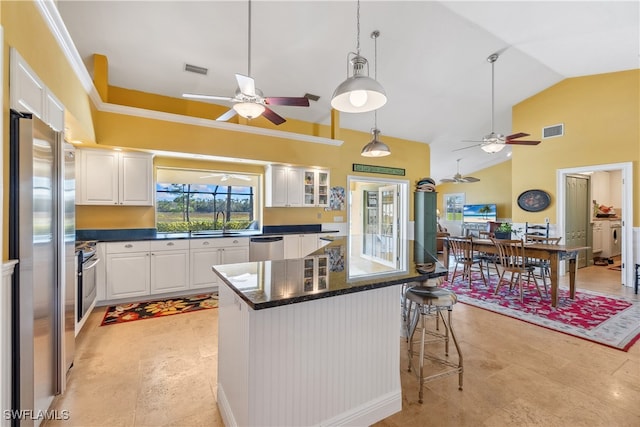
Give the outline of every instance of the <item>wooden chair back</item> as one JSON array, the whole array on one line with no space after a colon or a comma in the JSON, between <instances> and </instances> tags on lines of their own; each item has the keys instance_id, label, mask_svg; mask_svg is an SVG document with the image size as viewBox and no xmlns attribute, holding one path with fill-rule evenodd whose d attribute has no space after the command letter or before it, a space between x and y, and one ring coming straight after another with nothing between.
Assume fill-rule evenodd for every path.
<instances>
[{"instance_id":1,"label":"wooden chair back","mask_svg":"<svg viewBox=\"0 0 640 427\"><path fill-rule=\"evenodd\" d=\"M517 272L525 272L524 241L522 240L498 239L492 238L491 239L497 249L499 262L502 268L508 271Z\"/></svg>"},{"instance_id":2,"label":"wooden chair back","mask_svg":"<svg viewBox=\"0 0 640 427\"><path fill-rule=\"evenodd\" d=\"M525 241L531 243L550 244L554 245L558 245L562 238L563 237L549 237L529 234L525 234Z\"/></svg>"},{"instance_id":3,"label":"wooden chair back","mask_svg":"<svg viewBox=\"0 0 640 427\"><path fill-rule=\"evenodd\" d=\"M473 241L472 237L453 237L449 236L447 239L449 243L449 249L451 254L457 262L462 263L466 262L470 262L473 258Z\"/></svg>"}]
</instances>

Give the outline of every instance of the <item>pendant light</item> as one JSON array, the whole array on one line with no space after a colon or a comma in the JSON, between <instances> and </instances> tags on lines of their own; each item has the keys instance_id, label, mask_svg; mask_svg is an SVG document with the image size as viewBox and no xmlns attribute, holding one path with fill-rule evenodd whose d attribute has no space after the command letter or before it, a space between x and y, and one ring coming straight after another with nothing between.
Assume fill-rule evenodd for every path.
<instances>
[{"instance_id":1,"label":"pendant light","mask_svg":"<svg viewBox=\"0 0 640 427\"><path fill-rule=\"evenodd\" d=\"M366 112L378 109L386 103L387 99L384 89L376 80L369 77L368 62L366 58L360 56L360 1L357 1L357 41L356 52L349 52L347 55L347 79L337 87L332 97L331 106L335 109L342 112L355 113ZM350 64L354 74L349 78L349 72Z\"/></svg>"},{"instance_id":2,"label":"pendant light","mask_svg":"<svg viewBox=\"0 0 640 427\"><path fill-rule=\"evenodd\" d=\"M491 133L483 138L483 144L480 146L482 150L490 154L494 154L501 151L505 147L504 136L500 134L497 134L493 131L494 127L494 97L495 87L494 66L495 62L498 58L498 54L494 53L487 58L487 61L491 63L491 129L492 129Z\"/></svg>"},{"instance_id":3,"label":"pendant light","mask_svg":"<svg viewBox=\"0 0 640 427\"><path fill-rule=\"evenodd\" d=\"M389 147L378 139L380 132L377 126L377 109L374 112L374 127L371 131L372 135L371 141L364 146L360 154L365 157L383 157L391 154ZM380 32L376 30L370 34L374 41L374 75L377 79L377 39L380 35Z\"/></svg>"}]
</instances>

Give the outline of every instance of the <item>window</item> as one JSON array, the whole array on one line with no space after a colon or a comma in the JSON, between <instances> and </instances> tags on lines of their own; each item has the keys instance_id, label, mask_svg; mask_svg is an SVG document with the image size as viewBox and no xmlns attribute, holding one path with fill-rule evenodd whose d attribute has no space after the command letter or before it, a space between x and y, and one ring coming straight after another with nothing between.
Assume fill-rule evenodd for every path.
<instances>
[{"instance_id":1,"label":"window","mask_svg":"<svg viewBox=\"0 0 640 427\"><path fill-rule=\"evenodd\" d=\"M156 182L156 227L159 232L180 232L206 230L239 229L260 229L260 207L256 205L260 199L258 192L259 188L259 176L249 174L211 171L158 168Z\"/></svg>"}]
</instances>

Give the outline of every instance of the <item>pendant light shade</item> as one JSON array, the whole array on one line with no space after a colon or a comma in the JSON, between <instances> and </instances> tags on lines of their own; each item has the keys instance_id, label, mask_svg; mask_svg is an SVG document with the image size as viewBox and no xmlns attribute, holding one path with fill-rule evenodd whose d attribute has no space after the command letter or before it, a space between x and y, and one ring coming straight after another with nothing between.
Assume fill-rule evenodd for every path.
<instances>
[{"instance_id":1,"label":"pendant light shade","mask_svg":"<svg viewBox=\"0 0 640 427\"><path fill-rule=\"evenodd\" d=\"M387 100L386 94L383 87L374 79L369 76L368 60L360 55L360 1L358 0L357 5L357 44L356 53L350 52L347 56L348 61L347 70L347 79L338 86L334 92L331 102L331 107L341 112L354 113L359 113L373 111L383 106ZM353 71L349 77L349 69Z\"/></svg>"},{"instance_id":2,"label":"pendant light shade","mask_svg":"<svg viewBox=\"0 0 640 427\"><path fill-rule=\"evenodd\" d=\"M386 103L387 99L384 89L376 80L366 75L364 70L368 65L366 58L358 55L350 59L353 71L353 75L349 77L337 87L333 95L331 102L332 107L338 111L352 113L358 113L371 111L380 108Z\"/></svg>"},{"instance_id":3,"label":"pendant light shade","mask_svg":"<svg viewBox=\"0 0 640 427\"><path fill-rule=\"evenodd\" d=\"M372 136L371 141L364 146L360 154L365 157L381 157L386 156L391 154L389 147L378 139L380 132L376 127L371 130Z\"/></svg>"},{"instance_id":4,"label":"pendant light shade","mask_svg":"<svg viewBox=\"0 0 640 427\"><path fill-rule=\"evenodd\" d=\"M265 108L262 104L253 102L240 102L242 103L237 103L233 105L233 109L241 116L248 119L252 119L257 117L261 115L265 110Z\"/></svg>"},{"instance_id":5,"label":"pendant light shade","mask_svg":"<svg viewBox=\"0 0 640 427\"><path fill-rule=\"evenodd\" d=\"M499 134L492 132L483 138L483 142L480 146L482 150L488 153L493 154L501 151L505 146L505 139L504 135Z\"/></svg>"}]
</instances>

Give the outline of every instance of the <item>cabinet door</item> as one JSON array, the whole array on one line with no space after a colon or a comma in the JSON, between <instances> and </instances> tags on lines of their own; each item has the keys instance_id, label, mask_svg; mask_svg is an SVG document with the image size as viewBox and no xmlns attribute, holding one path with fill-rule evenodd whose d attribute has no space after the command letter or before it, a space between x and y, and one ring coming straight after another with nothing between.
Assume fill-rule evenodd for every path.
<instances>
[{"instance_id":1,"label":"cabinet door","mask_svg":"<svg viewBox=\"0 0 640 427\"><path fill-rule=\"evenodd\" d=\"M149 205L153 205L152 156L145 154L124 152L120 153L119 166L120 175L119 190L119 203L123 205L136 205L140 206Z\"/></svg>"},{"instance_id":2,"label":"cabinet door","mask_svg":"<svg viewBox=\"0 0 640 427\"><path fill-rule=\"evenodd\" d=\"M301 250L300 235L283 235L284 253L284 259L295 259L301 257Z\"/></svg>"},{"instance_id":3,"label":"cabinet door","mask_svg":"<svg viewBox=\"0 0 640 427\"><path fill-rule=\"evenodd\" d=\"M304 170L304 198L303 202L305 206L315 206L317 202L316 189L317 184L316 181L316 172L312 170Z\"/></svg>"},{"instance_id":4,"label":"cabinet door","mask_svg":"<svg viewBox=\"0 0 640 427\"><path fill-rule=\"evenodd\" d=\"M303 257L308 255L318 249L318 234L306 234L301 236L301 251L300 256Z\"/></svg>"},{"instance_id":5,"label":"cabinet door","mask_svg":"<svg viewBox=\"0 0 640 427\"><path fill-rule=\"evenodd\" d=\"M192 250L190 267L191 271L190 282L190 288L196 289L199 288L215 287L219 285L217 274L212 271L212 266L215 265L221 264L221 251L217 248L206 250Z\"/></svg>"},{"instance_id":6,"label":"cabinet door","mask_svg":"<svg viewBox=\"0 0 640 427\"><path fill-rule=\"evenodd\" d=\"M238 247L227 247L221 248L221 263L224 264L243 263L249 261L249 248L245 246L240 246Z\"/></svg>"},{"instance_id":7,"label":"cabinet door","mask_svg":"<svg viewBox=\"0 0 640 427\"><path fill-rule=\"evenodd\" d=\"M76 157L78 159L77 170L79 172L78 189L79 187L77 204L90 205L113 205L118 204L118 153L112 151L102 150L80 150L80 155Z\"/></svg>"},{"instance_id":8,"label":"cabinet door","mask_svg":"<svg viewBox=\"0 0 640 427\"><path fill-rule=\"evenodd\" d=\"M189 285L188 278L188 259L189 261L188 251L183 250L177 251L156 251L151 253L151 294L179 291L187 289Z\"/></svg>"},{"instance_id":9,"label":"cabinet door","mask_svg":"<svg viewBox=\"0 0 640 427\"><path fill-rule=\"evenodd\" d=\"M266 186L267 184L265 201L266 207L283 207L287 205L287 193L288 171L286 167L276 166L268 166L266 173Z\"/></svg>"},{"instance_id":10,"label":"cabinet door","mask_svg":"<svg viewBox=\"0 0 640 427\"><path fill-rule=\"evenodd\" d=\"M106 276L107 280L107 300L140 296L148 296L150 292L150 259L149 252L132 253L112 254L107 255L107 272Z\"/></svg>"},{"instance_id":11,"label":"cabinet door","mask_svg":"<svg viewBox=\"0 0 640 427\"><path fill-rule=\"evenodd\" d=\"M330 188L329 179L329 172L327 171L317 170L317 200L316 204L320 207L328 207L329 205Z\"/></svg>"},{"instance_id":12,"label":"cabinet door","mask_svg":"<svg viewBox=\"0 0 640 427\"><path fill-rule=\"evenodd\" d=\"M304 177L303 170L294 168L288 168L287 181L286 192L287 190L287 206L292 207L299 207L303 206L303 183Z\"/></svg>"},{"instance_id":13,"label":"cabinet door","mask_svg":"<svg viewBox=\"0 0 640 427\"><path fill-rule=\"evenodd\" d=\"M45 97L46 88L38 77L19 54L16 49L11 48L10 55L10 92L11 108L22 112L27 111L32 113L45 122Z\"/></svg>"}]
</instances>

